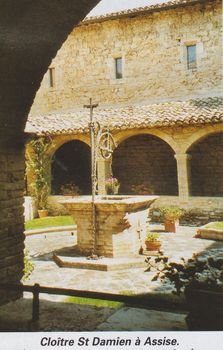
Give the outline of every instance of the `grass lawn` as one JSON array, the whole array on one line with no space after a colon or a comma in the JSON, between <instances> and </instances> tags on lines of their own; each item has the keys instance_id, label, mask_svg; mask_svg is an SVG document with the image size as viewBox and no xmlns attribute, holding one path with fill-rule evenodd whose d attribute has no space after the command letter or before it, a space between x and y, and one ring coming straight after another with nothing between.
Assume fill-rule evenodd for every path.
<instances>
[{"instance_id":1,"label":"grass lawn","mask_svg":"<svg viewBox=\"0 0 223 350\"><path fill-rule=\"evenodd\" d=\"M206 228L210 228L223 230L223 221L218 221L220 222L213 222L207 225L206 224Z\"/></svg>"},{"instance_id":2,"label":"grass lawn","mask_svg":"<svg viewBox=\"0 0 223 350\"><path fill-rule=\"evenodd\" d=\"M49 227L64 226L74 225L74 222L71 216L47 216L49 217L40 218L29 220L25 222L25 229L28 230L37 229L41 229Z\"/></svg>"},{"instance_id":3,"label":"grass lawn","mask_svg":"<svg viewBox=\"0 0 223 350\"><path fill-rule=\"evenodd\" d=\"M104 307L116 309L120 308L126 305L124 304L126 303L113 301L106 300L89 298L81 297L68 297L67 299L66 297L66 302L71 303L82 305L90 305L98 307ZM124 295L130 296L135 294L132 291L128 290L124 291L121 293Z\"/></svg>"},{"instance_id":4,"label":"grass lawn","mask_svg":"<svg viewBox=\"0 0 223 350\"><path fill-rule=\"evenodd\" d=\"M99 299L95 299L78 297L68 297L66 300L67 303L71 303L81 305L89 305L99 307L104 307L110 308L117 309L125 305L124 304L124 303L112 301L103 300Z\"/></svg>"}]
</instances>

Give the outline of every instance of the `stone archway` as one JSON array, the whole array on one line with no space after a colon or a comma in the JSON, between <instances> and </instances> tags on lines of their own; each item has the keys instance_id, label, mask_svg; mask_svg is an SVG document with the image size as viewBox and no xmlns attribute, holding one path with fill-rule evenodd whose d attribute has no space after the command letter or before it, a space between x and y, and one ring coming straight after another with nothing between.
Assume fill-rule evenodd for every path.
<instances>
[{"instance_id":1,"label":"stone archway","mask_svg":"<svg viewBox=\"0 0 223 350\"><path fill-rule=\"evenodd\" d=\"M191 156L190 164L191 170L191 196L198 196L219 197L223 195L223 133L215 133L207 136L201 139L194 144L190 147L187 153Z\"/></svg>"},{"instance_id":2,"label":"stone archway","mask_svg":"<svg viewBox=\"0 0 223 350\"><path fill-rule=\"evenodd\" d=\"M63 193L64 186L71 184L75 184L79 189L81 194L86 195L91 193L91 176L90 153L90 147L82 141L77 140L73 140L66 143L59 148L55 153L52 159L52 183L51 188L52 194L59 195ZM68 189L65 190L69 193Z\"/></svg>"},{"instance_id":3,"label":"stone archway","mask_svg":"<svg viewBox=\"0 0 223 350\"><path fill-rule=\"evenodd\" d=\"M34 1L20 0L1 1L0 22L0 36L1 44L0 67L0 119L1 123L0 130L0 236L1 243L0 258L0 278L2 282L8 282L19 283L23 273L24 224L23 209L24 174L25 167L24 146L24 128L29 111L44 74L56 53L73 29L99 1L95 0L82 1L74 0L49 1L42 0ZM12 293L0 292L0 303L21 296L16 292Z\"/></svg>"},{"instance_id":4,"label":"stone archway","mask_svg":"<svg viewBox=\"0 0 223 350\"><path fill-rule=\"evenodd\" d=\"M135 193L140 194L175 195L178 195L177 184L177 176L176 161L174 157L174 152L168 144L156 136L150 135L137 135L131 137L120 143L114 152L112 167L114 176L117 177L121 184L120 189L120 193L131 194Z\"/></svg>"}]
</instances>

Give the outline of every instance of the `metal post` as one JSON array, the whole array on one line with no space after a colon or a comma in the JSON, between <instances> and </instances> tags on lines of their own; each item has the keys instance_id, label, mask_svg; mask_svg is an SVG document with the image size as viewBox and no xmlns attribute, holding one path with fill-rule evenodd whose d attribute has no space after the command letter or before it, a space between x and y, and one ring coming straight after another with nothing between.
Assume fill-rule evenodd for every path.
<instances>
[{"instance_id":1,"label":"metal post","mask_svg":"<svg viewBox=\"0 0 223 350\"><path fill-rule=\"evenodd\" d=\"M92 226L93 242L93 246L92 257L95 253L96 249L96 213L95 202L96 182L96 161L95 134L95 124L93 120L93 109L97 107L99 105L97 104L92 104L92 100L90 97L90 101L89 105L84 105L85 108L89 108L90 110L90 118L89 127L90 133L91 153L91 178L92 198Z\"/></svg>"},{"instance_id":2,"label":"metal post","mask_svg":"<svg viewBox=\"0 0 223 350\"><path fill-rule=\"evenodd\" d=\"M40 285L38 284L34 284L33 293L33 298L32 315L32 321L34 321L34 322L39 320L39 289Z\"/></svg>"}]
</instances>

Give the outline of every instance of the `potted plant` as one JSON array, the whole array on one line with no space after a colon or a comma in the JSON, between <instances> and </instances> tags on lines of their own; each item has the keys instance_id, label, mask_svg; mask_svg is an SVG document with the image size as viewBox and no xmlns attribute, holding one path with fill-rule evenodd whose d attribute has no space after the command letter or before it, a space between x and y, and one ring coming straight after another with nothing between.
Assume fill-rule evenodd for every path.
<instances>
[{"instance_id":1,"label":"potted plant","mask_svg":"<svg viewBox=\"0 0 223 350\"><path fill-rule=\"evenodd\" d=\"M71 181L71 182L68 183L61 186L60 189L61 194L67 196L65 195L70 196L76 196L80 195L80 190L78 186L76 185L75 184L75 183Z\"/></svg>"},{"instance_id":2,"label":"potted plant","mask_svg":"<svg viewBox=\"0 0 223 350\"><path fill-rule=\"evenodd\" d=\"M117 178L113 177L114 176L109 176L105 181L105 186L106 192L108 195L117 194L118 194L119 189L120 185L120 184Z\"/></svg>"},{"instance_id":3,"label":"potted plant","mask_svg":"<svg viewBox=\"0 0 223 350\"><path fill-rule=\"evenodd\" d=\"M137 184L139 185L132 185L131 187L131 191L136 194L139 195L150 195L154 194L154 191L151 185L141 184Z\"/></svg>"},{"instance_id":4,"label":"potted plant","mask_svg":"<svg viewBox=\"0 0 223 350\"><path fill-rule=\"evenodd\" d=\"M31 141L30 142L27 148L27 171L30 171L32 175L32 181L30 185L32 198L33 196L38 211L39 217L43 217L48 215L48 211L47 206L48 198L50 191L50 165L51 161L47 153L48 148L51 143L51 139L45 137L41 137Z\"/></svg>"},{"instance_id":5,"label":"potted plant","mask_svg":"<svg viewBox=\"0 0 223 350\"><path fill-rule=\"evenodd\" d=\"M164 224L166 233L167 232L176 232L180 217L184 214L184 210L183 209L178 207L179 206L170 206L168 207L164 207L160 209L161 212L164 218Z\"/></svg>"},{"instance_id":6,"label":"potted plant","mask_svg":"<svg viewBox=\"0 0 223 350\"><path fill-rule=\"evenodd\" d=\"M153 259L150 257L147 258L148 267L147 271L155 271L156 273L152 279L152 281L170 282L175 286L174 293L180 295L183 291L189 312L186 318L189 330L222 330L223 326L223 258L210 256L208 257L204 257L194 254L192 258L185 260L183 257L179 262L171 261L165 256L160 256Z\"/></svg>"},{"instance_id":7,"label":"potted plant","mask_svg":"<svg viewBox=\"0 0 223 350\"><path fill-rule=\"evenodd\" d=\"M154 232L149 232L151 231L147 232L147 235L145 240L146 250L153 251L159 251L159 250L161 246L161 241L159 239L159 234Z\"/></svg>"}]
</instances>

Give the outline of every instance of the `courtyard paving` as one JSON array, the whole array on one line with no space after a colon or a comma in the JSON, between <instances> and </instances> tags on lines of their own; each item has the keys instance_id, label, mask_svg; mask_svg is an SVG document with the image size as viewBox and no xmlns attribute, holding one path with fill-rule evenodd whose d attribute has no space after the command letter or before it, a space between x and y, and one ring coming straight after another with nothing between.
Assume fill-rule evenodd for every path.
<instances>
[{"instance_id":1,"label":"courtyard paving","mask_svg":"<svg viewBox=\"0 0 223 350\"><path fill-rule=\"evenodd\" d=\"M96 330L100 331L111 330L119 331L124 330L188 330L184 321L185 315L180 305L182 300L172 295L172 286L162 284L158 282L151 282L152 273L145 272L145 267L113 271L99 271L83 269L59 268L53 260L53 253L62 251L76 244L76 232L60 232L44 233L26 237L26 246L34 263L35 267L29 279L24 283L32 285L38 283L43 286L59 287L102 292L132 294L139 294L150 293L150 298L161 300L169 299L174 301L177 309L165 310L151 309L147 310L123 306L117 310L107 307L101 307L71 304L66 297L53 295L41 294L41 314L40 323L36 327L40 330L54 330L89 331ZM194 238L196 227L180 226L177 233L163 233L163 225L150 225L150 230L160 231L163 253L174 259L187 258L191 257L193 253L223 255L223 242L217 242L210 240ZM32 330L34 326L30 323L31 311L31 293L24 293L24 298L20 300L1 307L0 318L0 330Z\"/></svg>"},{"instance_id":2,"label":"courtyard paving","mask_svg":"<svg viewBox=\"0 0 223 350\"><path fill-rule=\"evenodd\" d=\"M133 268L114 271L98 271L83 269L61 268L57 266L53 260L53 254L56 252L61 253L68 248L76 244L76 236L75 232L58 232L56 233L50 233L26 237L26 246L34 263L35 268L30 278L25 284L30 284L39 283L40 285L87 290L115 293L145 293L152 292L169 293L172 289L158 282L150 283L150 278L152 274L144 272L146 268ZM150 229L159 232L164 254L178 261L181 257L190 258L193 253L212 254L220 254L223 247L223 242L218 242L210 240L194 238L196 231L196 227L180 226L177 233L169 233L163 232L163 225L150 225Z\"/></svg>"}]
</instances>

